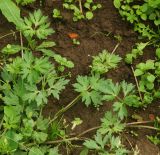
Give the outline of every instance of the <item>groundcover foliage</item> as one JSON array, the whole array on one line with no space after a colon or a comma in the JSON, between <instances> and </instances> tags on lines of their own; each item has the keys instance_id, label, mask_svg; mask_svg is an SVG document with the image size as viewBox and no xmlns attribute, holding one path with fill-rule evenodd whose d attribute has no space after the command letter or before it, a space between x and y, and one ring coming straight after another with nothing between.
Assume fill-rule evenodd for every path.
<instances>
[{"instance_id":1,"label":"groundcover foliage","mask_svg":"<svg viewBox=\"0 0 160 155\"><path fill-rule=\"evenodd\" d=\"M0 10L9 22L13 23L20 34L21 44L7 44L1 51L5 60L0 71L0 102L2 103L0 107L1 112L0 119L0 154L19 155L59 155L59 147L65 143L68 146L72 146L72 140L83 140L83 147L81 155L86 155L94 151L95 154L104 155L114 154L119 155L124 155L132 152L125 148L121 140L125 129L132 126L125 121L128 115L127 107L132 107L137 108L145 106L160 96L159 90L155 88L154 82L159 82L159 65L160 51L158 46L156 52L157 60L148 60L144 63L138 64L134 72L134 76L139 78L139 87L138 92L134 85L125 81L117 83L110 79L106 79L104 75L111 70L117 68L122 58L118 55L114 53L116 48L112 51L103 50L96 56L92 57L92 62L90 66L90 73L87 75L77 75L76 80L72 87L79 95L65 107L60 110L53 116L43 117L43 108L47 105L49 98L59 100L61 93L69 82L70 74L68 70L74 68L74 63L56 52L52 51L52 47L56 46L56 42L47 40L48 36L55 32L50 26L47 16L44 16L41 10L36 10L25 17L21 17L18 5L26 5L35 1L33 0L0 0ZM113 102L112 111L107 111L101 119L101 124L98 126L74 137L70 137L65 130L65 123L61 119L62 114L72 107L80 99L87 107L92 106L99 110L101 105L108 102ZM74 11L73 21L77 21L86 17L89 20L93 18L93 11L102 7L99 3L95 4L93 0L88 0L83 3L79 1L79 9L77 6L77 1L71 0L65 0L63 4L64 8ZM156 9L152 13L156 20L153 24L158 25L157 17L158 2L146 1L143 7L134 6L133 8L143 10L143 14L137 13L138 17L135 19L129 14L125 14L125 11L120 12L123 17L127 15L128 19L131 23L149 19L147 12L149 8ZM138 56L143 54L143 50L150 42L137 44L130 54L127 55L125 61L131 65ZM132 4L133 0L124 3L120 0L115 0L114 4L116 8L125 10L123 5L129 6L130 2ZM150 33L153 31L147 27L149 30L142 35L150 38L154 38L152 45L157 39L155 33ZM98 129L93 139L84 139L83 136L90 131ZM53 10L53 17L62 19L59 10ZM158 144L158 135L155 137L149 137L150 140ZM155 121L156 126L154 129L159 130L159 117ZM76 118L74 123L81 124L82 120ZM143 100L138 93L143 93ZM85 7L85 15L82 7ZM23 44L23 38L25 38L25 44ZM130 12L133 13L131 6Z\"/></svg>"}]
</instances>

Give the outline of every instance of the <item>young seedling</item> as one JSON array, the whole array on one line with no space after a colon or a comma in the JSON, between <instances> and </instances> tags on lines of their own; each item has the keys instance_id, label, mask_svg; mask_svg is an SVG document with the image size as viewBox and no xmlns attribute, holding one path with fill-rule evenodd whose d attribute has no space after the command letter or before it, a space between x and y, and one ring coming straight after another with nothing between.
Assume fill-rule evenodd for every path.
<instances>
[{"instance_id":1,"label":"young seedling","mask_svg":"<svg viewBox=\"0 0 160 155\"><path fill-rule=\"evenodd\" d=\"M71 122L72 124L72 128L70 129L74 130L76 126L77 126L83 123L83 122L80 118L76 118Z\"/></svg>"},{"instance_id":2,"label":"young seedling","mask_svg":"<svg viewBox=\"0 0 160 155\"><path fill-rule=\"evenodd\" d=\"M82 19L86 19L91 20L94 16L93 12L96 10L101 8L102 7L101 4L97 3L96 5L93 0L85 0L85 2L84 2L80 0L76 1L77 0L64 0L63 7L69 10L72 10L73 12L73 21L77 21ZM84 11L85 10L87 11Z\"/></svg>"},{"instance_id":3,"label":"young seedling","mask_svg":"<svg viewBox=\"0 0 160 155\"><path fill-rule=\"evenodd\" d=\"M80 45L80 41L79 41L76 39L72 39L73 44L76 45Z\"/></svg>"},{"instance_id":4,"label":"young seedling","mask_svg":"<svg viewBox=\"0 0 160 155\"><path fill-rule=\"evenodd\" d=\"M60 10L56 9L54 9L53 12L53 18L61 19L62 17Z\"/></svg>"}]
</instances>

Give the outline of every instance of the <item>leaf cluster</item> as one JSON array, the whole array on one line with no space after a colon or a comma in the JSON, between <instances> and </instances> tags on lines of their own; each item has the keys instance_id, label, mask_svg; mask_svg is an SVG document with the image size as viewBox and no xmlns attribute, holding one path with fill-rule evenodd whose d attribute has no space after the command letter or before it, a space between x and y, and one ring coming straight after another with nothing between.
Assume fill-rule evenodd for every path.
<instances>
[{"instance_id":1,"label":"leaf cluster","mask_svg":"<svg viewBox=\"0 0 160 155\"><path fill-rule=\"evenodd\" d=\"M61 19L62 17L61 13L59 9L54 9L53 12L53 18L56 18Z\"/></svg>"},{"instance_id":2,"label":"leaf cluster","mask_svg":"<svg viewBox=\"0 0 160 155\"><path fill-rule=\"evenodd\" d=\"M116 68L118 64L121 60L121 56L120 58L119 55L117 55L110 53L106 50L104 50L100 53L98 54L100 55L94 56L93 57L92 65L90 66L92 70L90 71L93 73L103 74L108 72L110 70Z\"/></svg>"},{"instance_id":3,"label":"leaf cluster","mask_svg":"<svg viewBox=\"0 0 160 155\"><path fill-rule=\"evenodd\" d=\"M49 135L52 134L49 124L50 118L44 118L41 114L41 110L48 101L48 97L52 96L57 99L59 99L59 95L69 81L69 80L59 76L54 66L48 59L48 57L44 57L38 58L34 57L32 53L26 50L22 58L17 56L10 64L6 64L1 75L0 89L1 93L1 99L4 104L3 108L4 110L3 125L1 128L0 151L2 154L14 152L16 155L18 150L22 150L22 154L29 151L25 149L25 145L31 143L38 145L43 143L51 138ZM43 149L45 145L41 148L34 146L30 148L29 154L32 155L38 152L43 155L46 153L50 154L57 149L49 148Z\"/></svg>"},{"instance_id":4,"label":"leaf cluster","mask_svg":"<svg viewBox=\"0 0 160 155\"><path fill-rule=\"evenodd\" d=\"M150 0L139 3L137 1L133 0L123 0L125 1L119 0L114 0L114 4L117 9L118 9L120 14L123 18L124 19L128 21L134 25L134 30L138 32L144 37L146 37L150 39L153 38L158 39L159 30L158 27L160 25L160 21L159 10L160 2L157 0ZM150 24L147 23L150 23L145 21L149 21L153 23L156 27L157 28L153 28Z\"/></svg>"},{"instance_id":5,"label":"leaf cluster","mask_svg":"<svg viewBox=\"0 0 160 155\"><path fill-rule=\"evenodd\" d=\"M101 8L102 7L101 4L97 3L93 3L95 2L92 0L85 0L84 2L80 2L79 0L79 2L75 0L64 0L63 5L64 8L68 10L72 10L73 12L73 21L77 21L82 19L86 19L91 20L94 16L93 12L96 10ZM86 10L85 12L83 11Z\"/></svg>"},{"instance_id":6,"label":"leaf cluster","mask_svg":"<svg viewBox=\"0 0 160 155\"><path fill-rule=\"evenodd\" d=\"M24 17L24 24L22 28L22 31L25 37L31 39L34 37L38 38L39 39L45 39L50 35L54 33L54 31L51 27L50 29L50 23L48 21L48 17L43 15L41 11L42 10L38 10L34 11L35 12L29 14L29 17Z\"/></svg>"},{"instance_id":7,"label":"leaf cluster","mask_svg":"<svg viewBox=\"0 0 160 155\"><path fill-rule=\"evenodd\" d=\"M157 83L159 86L160 66L159 58L156 60L148 60L144 63L138 63L140 64L136 65L136 68L134 72L134 75L139 78L139 88L141 93L142 91L143 95L143 99L144 105L147 104L151 103L155 98L159 98L160 96L160 94L158 88L156 87ZM158 48L156 52L157 58L158 56L159 52Z\"/></svg>"},{"instance_id":8,"label":"leaf cluster","mask_svg":"<svg viewBox=\"0 0 160 155\"><path fill-rule=\"evenodd\" d=\"M93 150L100 155L112 154L116 154L123 155L130 153L129 152L128 150L124 148L123 143L122 145L120 136L117 136L117 134L118 134L124 130L125 126L125 124L123 123L121 123L121 121L118 117L117 115L113 115L112 112L108 111L109 112L106 112L104 117L101 120L101 125L93 139L86 140L83 144L88 151L88 153L91 149L93 152Z\"/></svg>"},{"instance_id":9,"label":"leaf cluster","mask_svg":"<svg viewBox=\"0 0 160 155\"><path fill-rule=\"evenodd\" d=\"M117 135L117 137L110 135L103 135L98 132L97 132L96 136L95 134L93 141L92 139L88 140L85 141L84 144L85 147L90 150L95 150L98 154L99 155L117 154L118 155L127 155L129 151L125 149L121 142L120 136L119 138Z\"/></svg>"},{"instance_id":10,"label":"leaf cluster","mask_svg":"<svg viewBox=\"0 0 160 155\"><path fill-rule=\"evenodd\" d=\"M136 47L133 48L129 54L126 54L125 61L127 64L132 64L134 59L135 59L139 58L137 57L143 55L143 51L146 47L148 45L148 41L147 43L144 43L140 42L142 43L138 43L137 42Z\"/></svg>"},{"instance_id":11,"label":"leaf cluster","mask_svg":"<svg viewBox=\"0 0 160 155\"><path fill-rule=\"evenodd\" d=\"M75 91L81 93L82 98L82 102L84 102L86 106L92 105L98 108L104 101L110 101L114 102L113 106L113 110L118 113L118 117L123 120L126 116L127 118L127 110L126 106L138 107L142 106L142 102L141 104L140 99L138 96L137 97L134 91L134 87L132 84L128 84L124 81L119 84L118 83L114 84L111 79L104 80L106 79L101 78L98 76L93 76L89 77L85 76L78 76L77 81L78 82L74 84ZM121 95L121 94L123 94L122 98Z\"/></svg>"}]
</instances>

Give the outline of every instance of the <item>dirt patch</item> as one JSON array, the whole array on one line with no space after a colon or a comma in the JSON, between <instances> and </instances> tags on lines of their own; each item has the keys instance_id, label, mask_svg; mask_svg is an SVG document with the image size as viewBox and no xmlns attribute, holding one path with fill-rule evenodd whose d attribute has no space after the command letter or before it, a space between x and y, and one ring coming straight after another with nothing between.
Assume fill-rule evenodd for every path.
<instances>
[{"instance_id":1,"label":"dirt patch","mask_svg":"<svg viewBox=\"0 0 160 155\"><path fill-rule=\"evenodd\" d=\"M94 20L88 21L81 21L75 24L72 20L72 17L70 13L61 11L64 16L63 21L54 20L51 16L53 8L61 7L62 1L47 1L43 10L46 15L50 15L52 26L56 31L56 33L48 39L53 40L58 44L53 50L70 59L75 63L75 68L71 70L71 75L72 75L70 84L64 92L62 93L60 101L56 101L51 98L48 105L44 111L44 114L49 114L52 116L55 112L63 107L73 100L77 95L73 90L72 85L75 81L77 75L84 75L89 74L90 70L89 65L91 64L92 56L96 55L104 49L107 49L108 51L112 51L118 42L113 36L119 35L122 37L122 41L119 47L115 53L119 54L123 59L127 52L131 50L133 46L137 39L137 34L133 32L132 27L122 20L115 8L114 8L112 0L105 1L105 0L98 1L102 4L103 8L96 12ZM99 111L91 107L87 108L80 100L75 106L65 113L64 117L71 126L71 121L76 117L80 117L83 121L82 125L81 125L74 130L74 134L83 132L83 131L98 125L100 124L100 118L103 117L104 113L111 108L111 104L106 102L103 106L100 107ZM126 131L126 137L131 143L133 147L138 146L141 155L158 155L159 150L156 146L152 144L147 140L146 135L154 134L151 130L138 129L133 131L138 133L138 137L133 136ZM112 78L114 81L119 82L125 80L128 82L135 82L130 68L123 61L116 70L111 71L105 75L108 78ZM146 110L142 109L136 110L131 110L130 109L131 113L136 113L140 114L143 118L147 120L150 113L157 115L159 114L160 108L158 103L149 106ZM9 32L13 27L8 24L4 18L0 17L0 36L1 36ZM74 46L68 36L68 34L73 32L79 34L80 38L79 39L81 43L79 46ZM8 43L15 42L14 37L10 37L8 38L0 40L0 48ZM69 155L79 155L79 150L81 149L76 148L71 151ZM124 137L124 142L131 150L131 146ZM148 53L146 57L152 58L154 55L150 52L146 52ZM66 155L66 148L62 148L63 155ZM143 57L142 60L146 60ZM91 134L86 136L91 136L92 132Z\"/></svg>"}]
</instances>

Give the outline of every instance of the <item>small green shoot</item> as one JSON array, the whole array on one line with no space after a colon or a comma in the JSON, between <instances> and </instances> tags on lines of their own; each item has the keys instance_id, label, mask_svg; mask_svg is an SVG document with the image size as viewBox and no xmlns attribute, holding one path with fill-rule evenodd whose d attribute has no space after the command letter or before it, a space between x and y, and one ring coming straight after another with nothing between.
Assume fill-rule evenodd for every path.
<instances>
[{"instance_id":1,"label":"small green shoot","mask_svg":"<svg viewBox=\"0 0 160 155\"><path fill-rule=\"evenodd\" d=\"M54 9L53 12L53 18L61 19L62 17L60 10L56 9Z\"/></svg>"},{"instance_id":2,"label":"small green shoot","mask_svg":"<svg viewBox=\"0 0 160 155\"><path fill-rule=\"evenodd\" d=\"M79 41L76 39L72 39L73 44L76 45L80 45L80 41Z\"/></svg>"},{"instance_id":3,"label":"small green shoot","mask_svg":"<svg viewBox=\"0 0 160 155\"><path fill-rule=\"evenodd\" d=\"M72 128L70 129L74 130L76 126L78 126L84 122L79 118L73 118L75 119L71 122L72 124Z\"/></svg>"},{"instance_id":4,"label":"small green shoot","mask_svg":"<svg viewBox=\"0 0 160 155\"><path fill-rule=\"evenodd\" d=\"M103 74L108 72L110 70L116 68L118 64L121 60L122 58L117 55L110 53L106 50L104 50L97 56L93 56L93 61L91 66L90 66L92 70L93 73Z\"/></svg>"}]
</instances>

